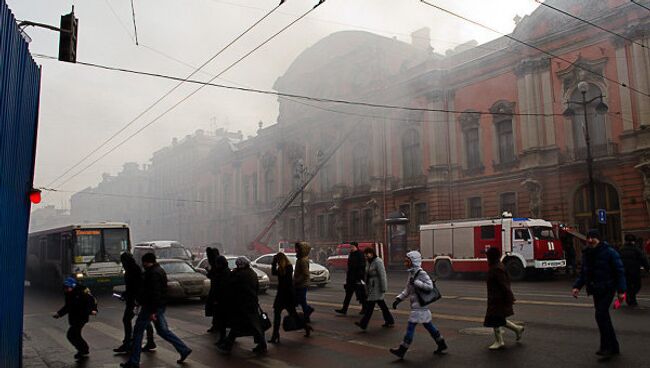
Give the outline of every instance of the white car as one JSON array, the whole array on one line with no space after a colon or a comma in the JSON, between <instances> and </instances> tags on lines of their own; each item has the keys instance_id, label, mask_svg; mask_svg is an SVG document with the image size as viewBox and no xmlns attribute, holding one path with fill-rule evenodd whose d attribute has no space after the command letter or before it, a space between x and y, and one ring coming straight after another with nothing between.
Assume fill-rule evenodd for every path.
<instances>
[{"instance_id":1,"label":"white car","mask_svg":"<svg viewBox=\"0 0 650 368\"><path fill-rule=\"evenodd\" d=\"M324 267L310 260L309 268L310 274L310 284L320 287L325 287L330 281L330 272ZM251 263L251 266L262 271L267 274L271 281L271 284L276 285L277 283L277 277L272 275L272 261L275 254L267 254L259 257ZM285 253L291 263L294 267L294 271L295 273L296 254L294 253Z\"/></svg>"},{"instance_id":2,"label":"white car","mask_svg":"<svg viewBox=\"0 0 650 368\"><path fill-rule=\"evenodd\" d=\"M258 278L259 290L260 293L264 293L267 291L270 282L269 277L266 273L258 269L253 268ZM197 268L202 270L209 271L210 267L209 263L207 258L204 258L198 263ZM229 268L232 269L236 268L235 262L238 256L228 256L228 255L224 257L227 259Z\"/></svg>"}]
</instances>

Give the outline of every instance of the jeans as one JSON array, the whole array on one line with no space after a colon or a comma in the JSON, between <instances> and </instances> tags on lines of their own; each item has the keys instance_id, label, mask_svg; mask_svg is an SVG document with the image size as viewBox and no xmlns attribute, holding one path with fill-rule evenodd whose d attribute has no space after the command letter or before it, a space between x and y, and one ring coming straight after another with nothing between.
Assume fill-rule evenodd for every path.
<instances>
[{"instance_id":1,"label":"jeans","mask_svg":"<svg viewBox=\"0 0 650 368\"><path fill-rule=\"evenodd\" d=\"M386 324L390 324L390 325L394 324L394 319L384 300L380 300L378 301L367 301L364 306L365 313L360 323L363 328L366 328L371 318L375 308L375 304L379 306L382 312L383 318Z\"/></svg>"},{"instance_id":2,"label":"jeans","mask_svg":"<svg viewBox=\"0 0 650 368\"><path fill-rule=\"evenodd\" d=\"M634 306L638 305L637 299L637 295L641 288L641 274L627 274L626 276L627 294L626 292L627 305Z\"/></svg>"},{"instance_id":3,"label":"jeans","mask_svg":"<svg viewBox=\"0 0 650 368\"><path fill-rule=\"evenodd\" d=\"M190 348L185 345L174 333L169 330L165 316L165 307L161 307L157 309L156 314L157 319L154 322L150 320L151 313L142 308L141 309L137 317L135 324L133 336L133 347L129 362L134 365L139 366L142 345L143 335L147 326L153 323L157 333L163 339L172 344L179 354L184 354L190 351Z\"/></svg>"},{"instance_id":4,"label":"jeans","mask_svg":"<svg viewBox=\"0 0 650 368\"><path fill-rule=\"evenodd\" d=\"M122 320L124 328L124 335L123 344L129 346L131 345L133 335L132 322L133 318L135 315L134 311L135 309L135 302L127 300L125 309ZM154 344L153 328L149 323L146 328L147 342L149 344Z\"/></svg>"},{"instance_id":5,"label":"jeans","mask_svg":"<svg viewBox=\"0 0 650 368\"><path fill-rule=\"evenodd\" d=\"M347 312L353 294L356 294L357 299L362 306L362 310L365 310L366 297L365 292L362 285L354 285L346 284L344 288L345 288L345 297L343 303L343 305L341 309L345 312Z\"/></svg>"},{"instance_id":6,"label":"jeans","mask_svg":"<svg viewBox=\"0 0 650 368\"><path fill-rule=\"evenodd\" d=\"M418 323L408 322L407 329L402 345L407 348L409 347L413 340L416 324ZM432 322L423 323L423 325L430 334L435 341L438 341L442 339L441 333L437 329Z\"/></svg>"},{"instance_id":7,"label":"jeans","mask_svg":"<svg viewBox=\"0 0 650 368\"><path fill-rule=\"evenodd\" d=\"M89 347L87 343L83 338L81 334L83 328L86 323L77 322L73 322L75 323L71 323L67 332L67 338L70 343L75 347L78 353L85 354L89 354Z\"/></svg>"},{"instance_id":8,"label":"jeans","mask_svg":"<svg viewBox=\"0 0 650 368\"><path fill-rule=\"evenodd\" d=\"M307 302L307 288L297 288L296 290L295 288L296 300L297 304L301 306L302 309L305 316L305 319L308 320L309 316L313 313L314 309L314 308L310 306Z\"/></svg>"},{"instance_id":9,"label":"jeans","mask_svg":"<svg viewBox=\"0 0 650 368\"><path fill-rule=\"evenodd\" d=\"M614 297L614 291L609 292L594 294L593 297L595 309L595 317L600 333L600 351L607 351L617 353L619 352L619 346L611 319L609 310Z\"/></svg>"}]
</instances>

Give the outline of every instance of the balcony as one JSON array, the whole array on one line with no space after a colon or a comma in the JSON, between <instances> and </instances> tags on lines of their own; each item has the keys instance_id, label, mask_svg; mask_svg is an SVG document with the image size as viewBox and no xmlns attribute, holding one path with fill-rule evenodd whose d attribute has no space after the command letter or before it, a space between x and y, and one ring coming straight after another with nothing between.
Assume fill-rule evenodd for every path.
<instances>
[{"instance_id":1,"label":"balcony","mask_svg":"<svg viewBox=\"0 0 650 368\"><path fill-rule=\"evenodd\" d=\"M427 175L416 175L409 177L401 178L398 185L398 190L407 189L413 189L422 188L426 187L427 183Z\"/></svg>"},{"instance_id":2,"label":"balcony","mask_svg":"<svg viewBox=\"0 0 650 368\"><path fill-rule=\"evenodd\" d=\"M618 148L618 144L613 142L607 142L609 143L592 145L591 148L592 157L594 158L615 156L619 152ZM574 160L585 160L587 157L587 151L586 147L579 147L573 150Z\"/></svg>"}]
</instances>

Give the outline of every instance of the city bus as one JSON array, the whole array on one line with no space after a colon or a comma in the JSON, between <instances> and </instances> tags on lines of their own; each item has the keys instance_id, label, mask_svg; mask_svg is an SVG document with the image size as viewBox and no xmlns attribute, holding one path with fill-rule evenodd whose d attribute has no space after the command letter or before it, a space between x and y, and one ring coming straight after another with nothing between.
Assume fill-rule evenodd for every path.
<instances>
[{"instance_id":1,"label":"city bus","mask_svg":"<svg viewBox=\"0 0 650 368\"><path fill-rule=\"evenodd\" d=\"M33 285L39 287L59 287L67 276L73 276L89 288L110 288L114 286L123 284L123 274L120 259L121 254L130 249L130 233L128 225L123 223L86 223L70 225L53 229L29 233L26 274L26 279Z\"/></svg>"}]
</instances>

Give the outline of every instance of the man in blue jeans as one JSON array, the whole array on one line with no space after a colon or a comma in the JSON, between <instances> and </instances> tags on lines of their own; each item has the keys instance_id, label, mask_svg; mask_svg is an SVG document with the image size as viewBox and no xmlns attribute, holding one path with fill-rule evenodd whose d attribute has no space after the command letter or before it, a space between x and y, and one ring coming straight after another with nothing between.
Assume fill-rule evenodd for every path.
<instances>
[{"instance_id":1,"label":"man in blue jeans","mask_svg":"<svg viewBox=\"0 0 650 368\"><path fill-rule=\"evenodd\" d=\"M149 323L153 323L157 333L160 337L172 344L180 355L177 363L182 364L191 353L193 351L183 343L174 333L169 330L165 317L165 297L167 286L167 277L165 272L156 261L156 256L152 253L147 253L142 258L142 262L145 269L142 291L139 297L139 302L141 309L136 320L133 335L133 348L130 358L126 363L122 363L120 367L127 368L138 368L140 363L141 347L144 332Z\"/></svg>"},{"instance_id":2,"label":"man in blue jeans","mask_svg":"<svg viewBox=\"0 0 650 368\"><path fill-rule=\"evenodd\" d=\"M577 298L581 288L586 285L588 295L593 295L595 310L595 317L600 333L600 347L596 354L607 359L621 353L610 315L609 309L616 293L620 302L624 299L626 288L625 271L620 257L617 251L606 242L600 240L599 230L591 229L587 235L588 246L583 253L581 273L573 286L572 295Z\"/></svg>"}]
</instances>

